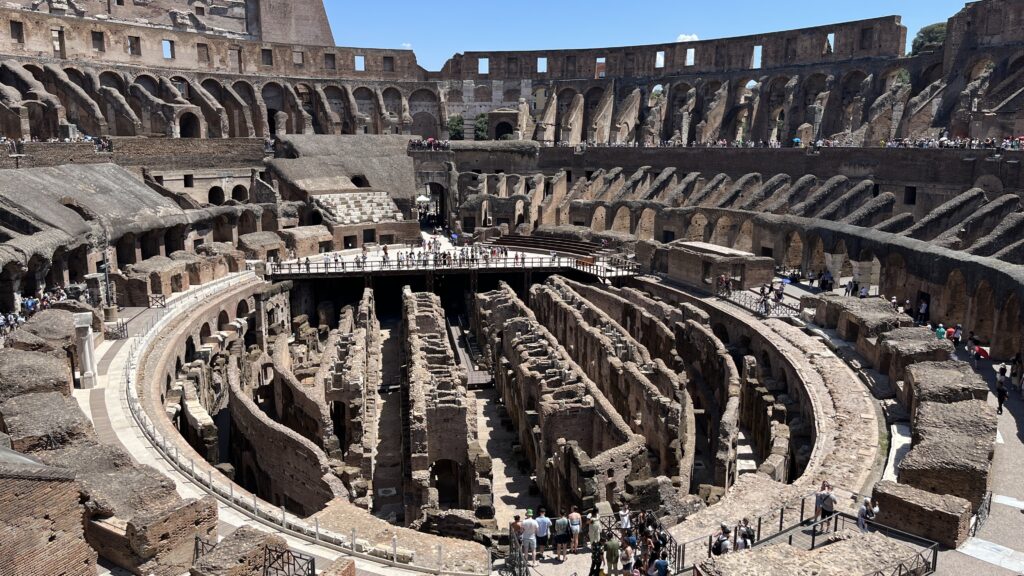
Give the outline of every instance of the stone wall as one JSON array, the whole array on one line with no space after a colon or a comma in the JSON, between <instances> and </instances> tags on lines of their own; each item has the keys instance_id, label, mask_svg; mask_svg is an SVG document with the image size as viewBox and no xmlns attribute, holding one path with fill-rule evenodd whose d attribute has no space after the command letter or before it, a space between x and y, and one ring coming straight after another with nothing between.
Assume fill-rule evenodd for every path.
<instances>
[{"instance_id":1,"label":"stone wall","mask_svg":"<svg viewBox=\"0 0 1024 576\"><path fill-rule=\"evenodd\" d=\"M969 536L969 529L971 521L971 505L967 500L951 495L940 495L910 486L889 481L882 481L875 486L872 497L879 509L875 522L888 526L898 526L900 530L932 540L943 546L954 549L960 546Z\"/></svg>"}]
</instances>

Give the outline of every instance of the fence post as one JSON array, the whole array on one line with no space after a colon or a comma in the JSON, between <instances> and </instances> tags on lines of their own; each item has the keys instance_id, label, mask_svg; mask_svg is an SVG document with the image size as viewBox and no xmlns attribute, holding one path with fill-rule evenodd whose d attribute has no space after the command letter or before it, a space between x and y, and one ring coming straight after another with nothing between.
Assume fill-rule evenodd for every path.
<instances>
[{"instance_id":1,"label":"fence post","mask_svg":"<svg viewBox=\"0 0 1024 576\"><path fill-rule=\"evenodd\" d=\"M352 552L354 553L356 549L356 530L354 527L351 531L351 535L350 546Z\"/></svg>"},{"instance_id":2,"label":"fence post","mask_svg":"<svg viewBox=\"0 0 1024 576\"><path fill-rule=\"evenodd\" d=\"M780 510L779 532L783 532L784 520L785 509L783 506Z\"/></svg>"},{"instance_id":3,"label":"fence post","mask_svg":"<svg viewBox=\"0 0 1024 576\"><path fill-rule=\"evenodd\" d=\"M756 534L757 541L760 541L761 537L761 533L762 521L763 517L759 516L758 519L757 532L757 536Z\"/></svg>"},{"instance_id":4,"label":"fence post","mask_svg":"<svg viewBox=\"0 0 1024 576\"><path fill-rule=\"evenodd\" d=\"M442 573L443 567L443 551L442 544L439 543L437 546L438 564L438 574Z\"/></svg>"},{"instance_id":5,"label":"fence post","mask_svg":"<svg viewBox=\"0 0 1024 576\"><path fill-rule=\"evenodd\" d=\"M392 561L397 562L397 535L392 535Z\"/></svg>"},{"instance_id":6,"label":"fence post","mask_svg":"<svg viewBox=\"0 0 1024 576\"><path fill-rule=\"evenodd\" d=\"M318 517L314 517L314 525L315 533L314 535L315 541L319 542L319 524Z\"/></svg>"},{"instance_id":7,"label":"fence post","mask_svg":"<svg viewBox=\"0 0 1024 576\"><path fill-rule=\"evenodd\" d=\"M805 511L806 497L805 497L801 499L801 506L800 521L801 525L804 522L805 518Z\"/></svg>"},{"instance_id":8,"label":"fence post","mask_svg":"<svg viewBox=\"0 0 1024 576\"><path fill-rule=\"evenodd\" d=\"M258 520L259 517L259 513L257 505L257 498L254 492L253 497L253 510L255 515Z\"/></svg>"}]
</instances>

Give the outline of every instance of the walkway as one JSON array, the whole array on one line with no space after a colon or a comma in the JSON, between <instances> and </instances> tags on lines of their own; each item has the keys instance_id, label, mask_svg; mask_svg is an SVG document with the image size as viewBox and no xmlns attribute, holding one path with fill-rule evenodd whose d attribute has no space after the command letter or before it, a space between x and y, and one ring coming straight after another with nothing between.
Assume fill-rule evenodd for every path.
<instances>
[{"instance_id":1,"label":"walkway","mask_svg":"<svg viewBox=\"0 0 1024 576\"><path fill-rule=\"evenodd\" d=\"M993 493L991 512L987 521L976 535L957 550L940 553L938 575L949 576L968 574L999 576L1014 576L1024 573L1024 484L1022 480L1024 456L1024 402L1018 392L1012 391L1002 414L998 419L998 432L989 488ZM989 384L991 392L987 401L995 407L995 375L1002 364L982 360L976 370Z\"/></svg>"},{"instance_id":2,"label":"walkway","mask_svg":"<svg viewBox=\"0 0 1024 576\"><path fill-rule=\"evenodd\" d=\"M381 322L382 352L382 375L377 427L377 445L375 451L375 464L372 482L373 490L373 514L391 522L404 517L403 462L403 442L404 430L402 418L402 402L401 329L397 320Z\"/></svg>"}]
</instances>

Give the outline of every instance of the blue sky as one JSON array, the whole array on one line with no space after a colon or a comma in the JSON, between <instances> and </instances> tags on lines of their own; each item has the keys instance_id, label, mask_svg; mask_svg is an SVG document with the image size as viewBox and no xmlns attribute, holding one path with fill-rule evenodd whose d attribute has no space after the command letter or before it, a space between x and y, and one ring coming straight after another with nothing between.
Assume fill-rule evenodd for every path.
<instances>
[{"instance_id":1,"label":"blue sky","mask_svg":"<svg viewBox=\"0 0 1024 576\"><path fill-rule=\"evenodd\" d=\"M422 67L436 72L451 55L464 51L558 49L645 44L674 41L682 35L695 35L702 40L805 27L895 14L903 16L903 24L908 27L908 43L922 26L945 20L963 7L967 0L856 0L852 2L810 2L806 0L644 0L517 0L500 2L493 0L392 0L388 2L340 0L324 0L337 45L379 48L413 48Z\"/></svg>"}]
</instances>

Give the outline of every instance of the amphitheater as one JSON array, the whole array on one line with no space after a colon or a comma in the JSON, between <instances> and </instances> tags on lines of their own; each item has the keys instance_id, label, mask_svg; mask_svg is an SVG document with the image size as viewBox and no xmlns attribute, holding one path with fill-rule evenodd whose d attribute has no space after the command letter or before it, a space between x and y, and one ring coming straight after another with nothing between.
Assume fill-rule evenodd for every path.
<instances>
[{"instance_id":1,"label":"amphitheater","mask_svg":"<svg viewBox=\"0 0 1024 576\"><path fill-rule=\"evenodd\" d=\"M1011 575L1024 573L1024 432L1020 379L1024 349L1024 0L980 0L947 17L945 38L907 52L908 29L894 16L742 37L614 48L455 54L438 72L422 69L411 50L337 48L321 0L7 0L0 16L0 575L277 576L427 574L528 576L591 574L591 525L627 541L626 523L638 530L637 570L650 575L662 551L672 575ZM531 565L513 519L544 507L552 518L574 508L587 516L579 551L558 562L550 551ZM817 516L823 482L833 486L835 516ZM997 415L997 374L1005 367L1010 397Z\"/></svg>"}]
</instances>

